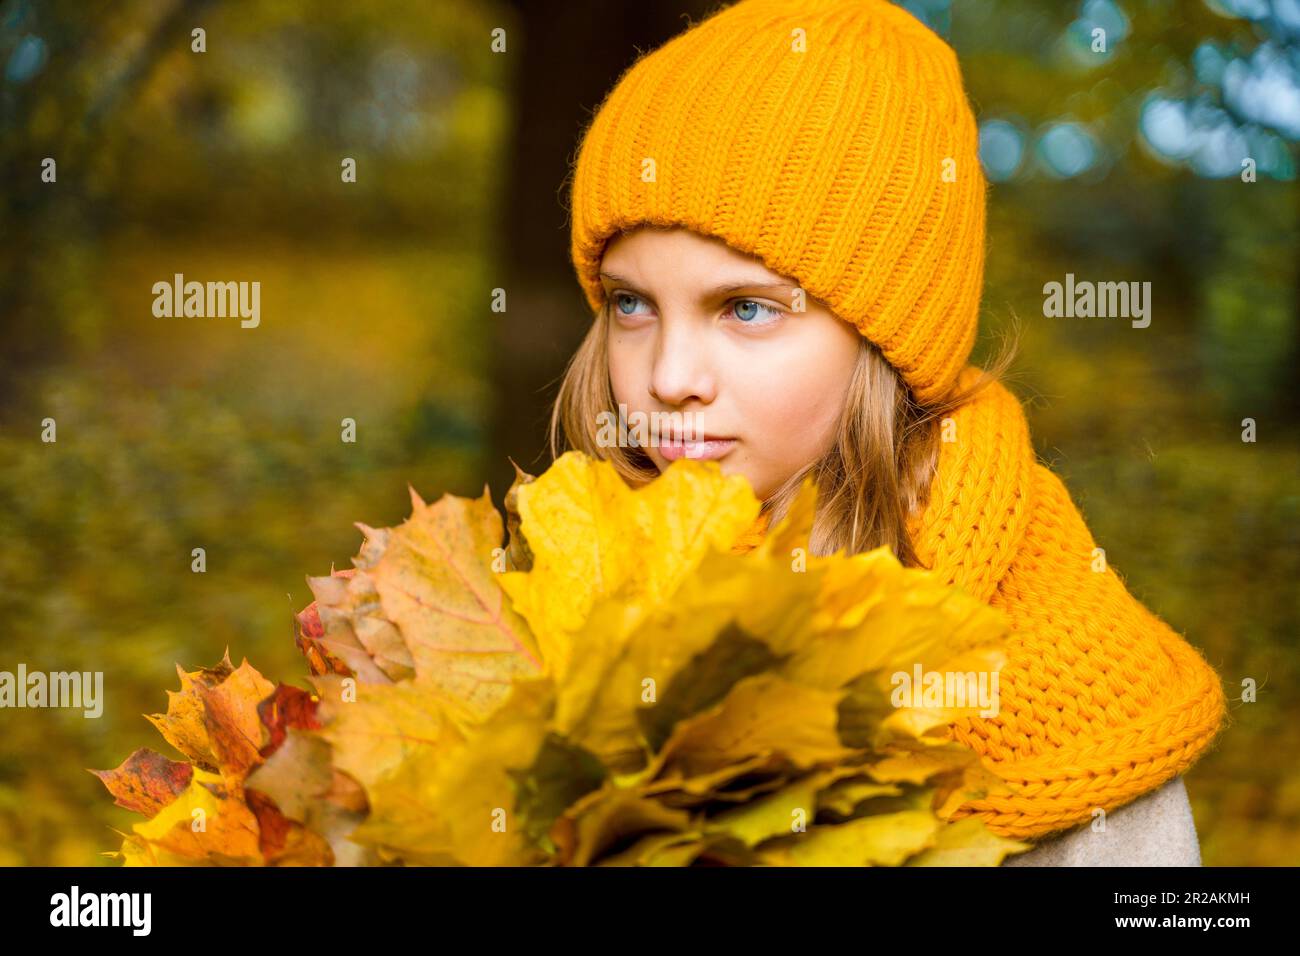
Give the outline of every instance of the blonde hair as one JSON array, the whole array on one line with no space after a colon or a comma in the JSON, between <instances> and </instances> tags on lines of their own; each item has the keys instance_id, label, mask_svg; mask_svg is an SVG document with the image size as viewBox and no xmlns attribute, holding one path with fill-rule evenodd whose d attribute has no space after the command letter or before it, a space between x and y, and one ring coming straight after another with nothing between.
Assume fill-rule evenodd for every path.
<instances>
[{"instance_id":1,"label":"blonde hair","mask_svg":"<svg viewBox=\"0 0 1300 956\"><path fill-rule=\"evenodd\" d=\"M872 342L863 336L835 438L827 452L792 475L763 502L762 511L772 525L782 518L805 477L811 474L819 492L809 549L820 556L842 550L849 555L888 545L904 566L922 566L907 532L908 517L924 508L937 465L943 417L995 381L999 380L1015 356L1016 344L1008 345L967 389L951 389L941 400L921 406L910 389ZM549 445L553 459L569 447L609 462L635 488L653 479L659 472L651 458L638 447L611 447L597 440L599 421L616 410L608 369L607 336L610 318L606 302L564 370L550 418Z\"/></svg>"}]
</instances>

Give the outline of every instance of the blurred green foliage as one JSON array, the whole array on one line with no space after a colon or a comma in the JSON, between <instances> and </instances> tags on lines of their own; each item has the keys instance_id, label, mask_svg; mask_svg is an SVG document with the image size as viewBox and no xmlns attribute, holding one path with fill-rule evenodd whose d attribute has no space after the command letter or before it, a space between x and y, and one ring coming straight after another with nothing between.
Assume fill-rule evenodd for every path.
<instances>
[{"instance_id":1,"label":"blurred green foliage","mask_svg":"<svg viewBox=\"0 0 1300 956\"><path fill-rule=\"evenodd\" d=\"M180 4L132 1L90 11L82 3L9 3L0 4L0 62L32 35L46 43L45 63L29 80L0 87L5 181L0 281L5 347L0 356L0 613L7 622L0 668L104 671L105 715L94 721L61 709L0 711L0 864L94 864L138 816L115 807L89 769L115 766L139 745L168 749L142 714L165 711L179 662L188 668L246 656L270 677L303 683L290 616L312 600L304 578L349 565L362 539L353 522L393 525L409 514L408 482L431 500L444 492L481 495L484 434L492 407L484 327L494 252L488 226L498 191L508 107L503 62L482 41L502 13L475 3L319 5L304 2ZM261 282L261 325L243 330L236 319L154 318L152 285L179 272L191 279ZM57 184L37 178L43 156L58 158ZM207 53L190 52L191 27L207 30ZM342 158L357 159L357 183L341 182ZM39 441L44 418L57 422L57 444ZM189 570L194 547L206 548L207 572ZM356 420L356 443L340 440L345 417Z\"/></svg>"}]
</instances>

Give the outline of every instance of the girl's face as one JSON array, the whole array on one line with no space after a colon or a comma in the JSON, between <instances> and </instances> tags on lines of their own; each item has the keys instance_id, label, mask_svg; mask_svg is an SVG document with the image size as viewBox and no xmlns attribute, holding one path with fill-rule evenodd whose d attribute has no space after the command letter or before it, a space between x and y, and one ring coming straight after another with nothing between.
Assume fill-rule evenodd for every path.
<instances>
[{"instance_id":1,"label":"girl's face","mask_svg":"<svg viewBox=\"0 0 1300 956\"><path fill-rule=\"evenodd\" d=\"M717 459L724 474L744 474L761 500L767 498L789 477L830 450L860 346L858 330L806 295L803 312L794 312L796 284L721 241L683 228L643 228L611 239L601 261L601 279L609 300L609 369L615 402L626 407L629 434L639 419L650 434L650 446L645 449L660 471L680 457ZM705 441L681 441L701 434Z\"/></svg>"}]
</instances>

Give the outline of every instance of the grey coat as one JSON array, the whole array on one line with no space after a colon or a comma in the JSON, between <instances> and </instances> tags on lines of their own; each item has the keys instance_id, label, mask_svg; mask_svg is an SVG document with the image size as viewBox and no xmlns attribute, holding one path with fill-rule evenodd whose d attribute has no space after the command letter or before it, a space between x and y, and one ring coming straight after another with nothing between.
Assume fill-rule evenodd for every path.
<instances>
[{"instance_id":1,"label":"grey coat","mask_svg":"<svg viewBox=\"0 0 1300 956\"><path fill-rule=\"evenodd\" d=\"M1107 814L1105 832L1094 832L1091 822L1039 841L1033 850L1008 858L1003 866L1202 866L1200 848L1188 798L1182 777L1177 776L1162 786Z\"/></svg>"}]
</instances>

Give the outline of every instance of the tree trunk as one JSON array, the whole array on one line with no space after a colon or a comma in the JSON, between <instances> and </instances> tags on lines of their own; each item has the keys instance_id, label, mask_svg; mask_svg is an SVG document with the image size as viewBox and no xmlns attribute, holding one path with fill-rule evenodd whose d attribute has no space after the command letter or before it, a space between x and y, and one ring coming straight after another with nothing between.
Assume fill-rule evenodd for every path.
<instances>
[{"instance_id":1,"label":"tree trunk","mask_svg":"<svg viewBox=\"0 0 1300 956\"><path fill-rule=\"evenodd\" d=\"M507 312L493 315L492 382L495 404L485 476L499 505L515 475L507 456L535 475L550 464L545 433L562 370L593 320L569 260L569 176L583 133L607 92L640 52L657 47L718 7L717 0L674 0L670 2L613 3L591 0L559 3L513 0L516 27L509 32L509 48L521 57L515 73L513 142L506 144L508 173L496 228L500 241L500 286L507 291Z\"/></svg>"}]
</instances>

